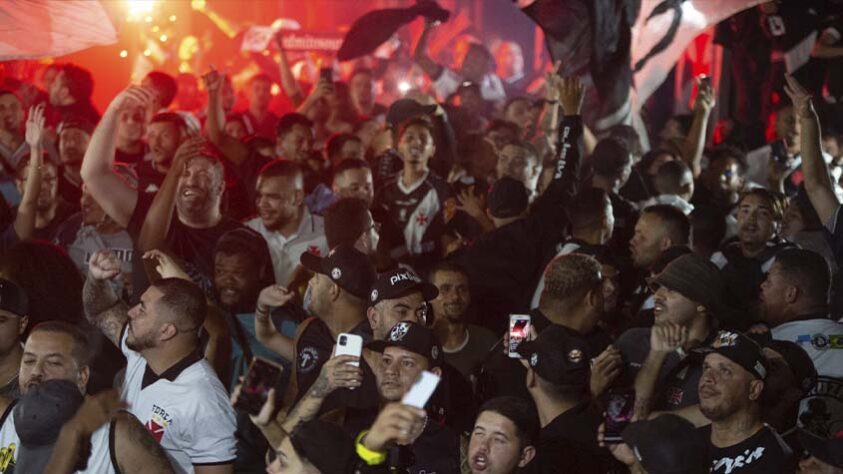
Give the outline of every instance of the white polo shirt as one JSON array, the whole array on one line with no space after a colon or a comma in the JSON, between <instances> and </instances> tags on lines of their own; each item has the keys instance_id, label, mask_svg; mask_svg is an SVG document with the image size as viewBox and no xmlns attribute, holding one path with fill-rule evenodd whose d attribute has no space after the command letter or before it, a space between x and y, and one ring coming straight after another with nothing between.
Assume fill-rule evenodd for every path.
<instances>
[{"instance_id":1,"label":"white polo shirt","mask_svg":"<svg viewBox=\"0 0 843 474\"><path fill-rule=\"evenodd\" d=\"M772 339L794 342L804 349L814 362L818 375L837 378L843 378L843 323L829 319L809 319L784 323L772 329Z\"/></svg>"},{"instance_id":2,"label":"white polo shirt","mask_svg":"<svg viewBox=\"0 0 843 474\"><path fill-rule=\"evenodd\" d=\"M193 353L158 376L149 369L145 360L141 355L126 346L127 332L125 326L121 339L121 349L127 359L126 373L121 393L122 398L129 403L131 411L150 432L166 452L176 473L194 473L194 465L232 464L236 457L235 416L225 389L210 365L199 353Z\"/></svg>"},{"instance_id":3,"label":"white polo shirt","mask_svg":"<svg viewBox=\"0 0 843 474\"><path fill-rule=\"evenodd\" d=\"M276 283L286 286L297 265L299 265L301 255L307 252L320 256L326 256L329 251L324 229L324 219L320 216L314 215L304 206L302 221L296 233L286 238L278 232L267 229L262 220L258 217L246 222L247 226L262 235L267 243L271 255Z\"/></svg>"}]
</instances>

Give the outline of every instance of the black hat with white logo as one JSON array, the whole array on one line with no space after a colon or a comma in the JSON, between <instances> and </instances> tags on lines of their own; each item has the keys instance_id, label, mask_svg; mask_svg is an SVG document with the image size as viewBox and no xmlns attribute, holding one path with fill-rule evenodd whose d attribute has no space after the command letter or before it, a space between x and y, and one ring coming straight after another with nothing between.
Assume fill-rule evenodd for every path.
<instances>
[{"instance_id":1,"label":"black hat with white logo","mask_svg":"<svg viewBox=\"0 0 843 474\"><path fill-rule=\"evenodd\" d=\"M664 415L653 419L634 422L627 426L622 433L623 441L632 449L635 456L644 469L649 473L670 474L702 474L707 473L709 469L705 465L707 441L696 429L692 423L675 415Z\"/></svg>"},{"instance_id":2,"label":"black hat with white logo","mask_svg":"<svg viewBox=\"0 0 843 474\"><path fill-rule=\"evenodd\" d=\"M339 287L360 298L366 299L369 290L376 277L374 268L368 256L349 245L343 244L332 249L327 257L319 257L310 253L303 253L300 260L303 266L313 272L322 274L331 278Z\"/></svg>"},{"instance_id":3,"label":"black hat with white logo","mask_svg":"<svg viewBox=\"0 0 843 474\"><path fill-rule=\"evenodd\" d=\"M578 386L587 386L589 382L590 363L588 355L588 346L585 340L566 328L558 325L550 325L540 333L535 340L522 342L517 349L518 353L529 363L531 368L543 379L555 385Z\"/></svg>"},{"instance_id":4,"label":"black hat with white logo","mask_svg":"<svg viewBox=\"0 0 843 474\"><path fill-rule=\"evenodd\" d=\"M711 346L704 351L706 353L716 353L721 355L739 365L761 381L765 379L768 371L768 367L760 345L755 341L743 333L731 331L720 331L714 340Z\"/></svg>"},{"instance_id":5,"label":"black hat with white logo","mask_svg":"<svg viewBox=\"0 0 843 474\"><path fill-rule=\"evenodd\" d=\"M444 362L444 356L443 351L432 330L415 322L403 321L396 324L390 331L385 341L373 341L366 345L370 349L377 352L383 352L386 347L398 347L417 354L427 358L431 367L440 367Z\"/></svg>"},{"instance_id":6,"label":"black hat with white logo","mask_svg":"<svg viewBox=\"0 0 843 474\"><path fill-rule=\"evenodd\" d=\"M8 280L0 278L0 310L6 311L18 316L27 316L29 307L27 295L23 289L18 285Z\"/></svg>"},{"instance_id":7,"label":"black hat with white logo","mask_svg":"<svg viewBox=\"0 0 843 474\"><path fill-rule=\"evenodd\" d=\"M383 274L379 276L372 286L369 295L369 305L374 306L381 301L399 298L415 292L421 292L425 301L430 301L436 298L439 293L437 287L423 280L415 273L412 270L400 268Z\"/></svg>"}]
</instances>

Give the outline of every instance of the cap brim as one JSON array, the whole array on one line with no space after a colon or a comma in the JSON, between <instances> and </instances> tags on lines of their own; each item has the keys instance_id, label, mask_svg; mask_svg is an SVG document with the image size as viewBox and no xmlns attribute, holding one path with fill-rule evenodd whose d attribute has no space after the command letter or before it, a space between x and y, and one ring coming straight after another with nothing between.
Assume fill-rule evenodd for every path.
<instances>
[{"instance_id":1,"label":"cap brim","mask_svg":"<svg viewBox=\"0 0 843 474\"><path fill-rule=\"evenodd\" d=\"M301 264L307 269L313 272L322 274L326 274L322 266L324 259L308 252L306 252L301 255L300 260Z\"/></svg>"},{"instance_id":2,"label":"cap brim","mask_svg":"<svg viewBox=\"0 0 843 474\"><path fill-rule=\"evenodd\" d=\"M522 358L526 359L530 357L532 353L538 352L538 343L535 341L524 341L518 345L516 351Z\"/></svg>"}]
</instances>

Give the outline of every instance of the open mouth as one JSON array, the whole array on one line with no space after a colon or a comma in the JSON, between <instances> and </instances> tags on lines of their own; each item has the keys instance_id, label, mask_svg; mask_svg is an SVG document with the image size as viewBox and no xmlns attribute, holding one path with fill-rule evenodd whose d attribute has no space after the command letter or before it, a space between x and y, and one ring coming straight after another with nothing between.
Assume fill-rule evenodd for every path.
<instances>
[{"instance_id":1,"label":"open mouth","mask_svg":"<svg viewBox=\"0 0 843 474\"><path fill-rule=\"evenodd\" d=\"M476 471L481 471L485 470L488 466L488 461L487 457L483 454L478 454L471 458L470 464L472 469Z\"/></svg>"}]
</instances>

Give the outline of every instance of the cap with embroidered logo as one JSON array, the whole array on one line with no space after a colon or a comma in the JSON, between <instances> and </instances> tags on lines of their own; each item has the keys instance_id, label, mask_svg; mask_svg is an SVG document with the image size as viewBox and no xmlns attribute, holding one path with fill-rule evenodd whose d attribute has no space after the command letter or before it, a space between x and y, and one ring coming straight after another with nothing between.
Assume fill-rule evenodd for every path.
<instances>
[{"instance_id":1,"label":"cap with embroidered logo","mask_svg":"<svg viewBox=\"0 0 843 474\"><path fill-rule=\"evenodd\" d=\"M436 298L439 293L437 287L423 280L416 273L408 269L400 268L383 274L379 276L371 287L369 294L369 306L376 306L381 301L399 298L415 292L421 292L425 301L430 301Z\"/></svg>"},{"instance_id":2,"label":"cap with embroidered logo","mask_svg":"<svg viewBox=\"0 0 843 474\"><path fill-rule=\"evenodd\" d=\"M396 324L390 331L386 339L382 341L373 341L367 344L367 348L377 352L382 352L388 347L398 347L420 355L428 359L431 367L440 367L444 362L444 353L432 330L414 322L407 321L403 321Z\"/></svg>"},{"instance_id":3,"label":"cap with embroidered logo","mask_svg":"<svg viewBox=\"0 0 843 474\"><path fill-rule=\"evenodd\" d=\"M340 287L358 298L366 299L371 286L376 277L375 270L368 256L349 245L343 244L336 247L325 257L321 257L308 253L303 253L300 260L303 266L313 272L326 275Z\"/></svg>"},{"instance_id":4,"label":"cap with embroidered logo","mask_svg":"<svg viewBox=\"0 0 843 474\"><path fill-rule=\"evenodd\" d=\"M0 310L8 312L18 316L26 316L29 310L28 299L24 290L18 285L8 280L0 278Z\"/></svg>"},{"instance_id":5,"label":"cap with embroidered logo","mask_svg":"<svg viewBox=\"0 0 843 474\"><path fill-rule=\"evenodd\" d=\"M705 349L703 353L717 353L739 365L760 380L765 380L768 370L767 364L760 345L743 333L732 331L720 331L712 343L710 347Z\"/></svg>"},{"instance_id":6,"label":"cap with embroidered logo","mask_svg":"<svg viewBox=\"0 0 843 474\"><path fill-rule=\"evenodd\" d=\"M587 386L590 372L589 366L588 345L584 339L563 326L551 325L542 331L535 340L522 342L517 350L521 357L527 360L535 373L543 379L555 385L578 386Z\"/></svg>"}]
</instances>

